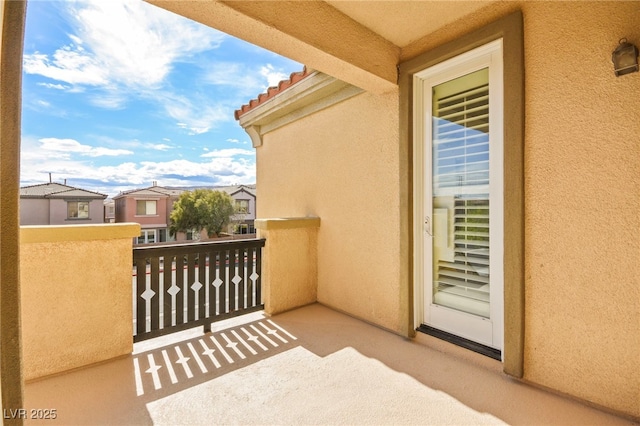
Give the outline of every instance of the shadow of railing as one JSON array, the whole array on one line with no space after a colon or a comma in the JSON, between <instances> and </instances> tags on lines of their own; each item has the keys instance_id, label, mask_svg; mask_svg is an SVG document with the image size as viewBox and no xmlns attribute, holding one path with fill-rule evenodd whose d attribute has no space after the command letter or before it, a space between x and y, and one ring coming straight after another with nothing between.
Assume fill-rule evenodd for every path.
<instances>
[{"instance_id":1,"label":"shadow of railing","mask_svg":"<svg viewBox=\"0 0 640 426\"><path fill-rule=\"evenodd\" d=\"M208 333L171 344L134 354L131 359L135 378L136 396L147 400L155 400L211 380L298 346L297 337L270 319L261 319L255 321Z\"/></svg>"}]
</instances>

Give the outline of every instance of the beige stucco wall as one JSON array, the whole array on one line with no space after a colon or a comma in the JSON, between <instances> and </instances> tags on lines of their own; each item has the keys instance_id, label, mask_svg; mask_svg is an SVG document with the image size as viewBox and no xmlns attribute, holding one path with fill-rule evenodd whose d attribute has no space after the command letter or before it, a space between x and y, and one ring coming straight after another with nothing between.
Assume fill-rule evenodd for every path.
<instances>
[{"instance_id":1,"label":"beige stucco wall","mask_svg":"<svg viewBox=\"0 0 640 426\"><path fill-rule=\"evenodd\" d=\"M26 12L26 1L1 1L0 6L0 30L2 35L0 45L0 180L0 261L0 390L2 394L2 409L7 410L23 408L20 327L20 295L18 254L19 250L19 174L21 103L21 73L24 20Z\"/></svg>"},{"instance_id":2,"label":"beige stucco wall","mask_svg":"<svg viewBox=\"0 0 640 426\"><path fill-rule=\"evenodd\" d=\"M640 268L640 124L640 73L615 78L610 55L622 36L640 45L639 6L637 2L506 2L477 14L476 18L447 27L428 40L421 40L416 54L438 46L521 7L524 16L525 96L525 339L524 380L633 416L640 416L640 280L635 272ZM364 94L264 135L264 145L258 148L258 207L261 217L315 215L323 220L318 235L318 299L324 303L393 330L401 330L410 307L401 302L400 268L409 262L400 255L399 247L407 242L399 234L399 206L399 178L410 163L398 154L398 108L393 93L380 96Z\"/></svg>"},{"instance_id":3,"label":"beige stucco wall","mask_svg":"<svg viewBox=\"0 0 640 426\"><path fill-rule=\"evenodd\" d=\"M137 236L140 228L138 224L109 224L105 225L21 227L20 266L24 379L30 380L102 361L130 353L132 349L132 289L131 285L132 263L132 237Z\"/></svg>"},{"instance_id":4,"label":"beige stucco wall","mask_svg":"<svg viewBox=\"0 0 640 426\"><path fill-rule=\"evenodd\" d=\"M384 95L362 94L265 135L263 145L257 149L257 209L259 217L316 216L321 218L322 224L318 231L318 300L325 304L396 331L402 330L402 311L406 307L400 306L399 269L399 172L397 92Z\"/></svg>"},{"instance_id":5,"label":"beige stucco wall","mask_svg":"<svg viewBox=\"0 0 640 426\"><path fill-rule=\"evenodd\" d=\"M637 232L640 227L640 121L637 114L640 109L640 73L615 78L610 56L621 37L640 45L640 1L626 2L505 2L484 9L465 22L450 26L404 50L404 56L409 57L455 39L519 8L524 18L525 86L525 155L524 159L525 199L525 322L524 379L543 386L631 416L640 417L640 282L635 272L640 266L640 239Z\"/></svg>"},{"instance_id":6,"label":"beige stucco wall","mask_svg":"<svg viewBox=\"0 0 640 426\"><path fill-rule=\"evenodd\" d=\"M525 5L526 122L525 156L526 226L526 244L525 379L640 417L640 279L636 272L640 267L640 114L640 72L619 78L614 77L610 54L622 36L640 45L640 2L576 3L537 3Z\"/></svg>"},{"instance_id":7,"label":"beige stucco wall","mask_svg":"<svg viewBox=\"0 0 640 426\"><path fill-rule=\"evenodd\" d=\"M321 222L319 218L307 217L303 218L282 218L260 219L255 222L259 238L265 238L266 242L262 257L261 281L262 285L262 297L267 315L272 315L316 302L317 298L318 278L318 242L317 233Z\"/></svg>"}]
</instances>

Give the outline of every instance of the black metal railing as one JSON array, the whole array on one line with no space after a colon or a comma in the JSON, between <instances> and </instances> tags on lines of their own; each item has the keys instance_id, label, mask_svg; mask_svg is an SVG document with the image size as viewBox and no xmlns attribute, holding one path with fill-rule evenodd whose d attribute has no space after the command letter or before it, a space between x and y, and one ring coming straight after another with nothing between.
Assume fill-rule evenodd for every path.
<instances>
[{"instance_id":1,"label":"black metal railing","mask_svg":"<svg viewBox=\"0 0 640 426\"><path fill-rule=\"evenodd\" d=\"M212 322L263 309L261 290L261 250L265 243L265 239L251 239L220 242L195 243L133 248L134 342L143 340L198 326L204 326L205 331L209 331Z\"/></svg>"}]
</instances>

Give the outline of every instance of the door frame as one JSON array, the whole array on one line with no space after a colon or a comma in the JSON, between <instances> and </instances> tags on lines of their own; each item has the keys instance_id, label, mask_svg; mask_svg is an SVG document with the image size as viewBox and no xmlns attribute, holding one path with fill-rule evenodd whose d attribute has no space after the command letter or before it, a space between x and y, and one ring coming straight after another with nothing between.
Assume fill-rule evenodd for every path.
<instances>
[{"instance_id":1,"label":"door frame","mask_svg":"<svg viewBox=\"0 0 640 426\"><path fill-rule=\"evenodd\" d=\"M450 42L435 46L415 57L399 63L400 145L401 168L400 173L401 256L404 266L401 271L403 290L401 298L406 307L406 329L409 336L414 335L416 329L415 300L422 300L414 285L414 222L422 219L414 216L413 199L413 75L427 68L499 38L503 38L504 85L504 213L504 328L503 369L506 374L519 378L523 377L524 369L525 314L524 283L525 226L524 201L524 121L525 108L524 69L524 29L522 12L518 10L469 33L461 34L451 29Z\"/></svg>"},{"instance_id":2,"label":"door frame","mask_svg":"<svg viewBox=\"0 0 640 426\"><path fill-rule=\"evenodd\" d=\"M502 60L503 42L500 38L413 74L413 168L414 172L413 193L414 218L424 218L424 224L417 220L414 223L414 292L423 296L414 298L414 325L417 329L423 324L481 344L502 351L504 338L503 317L504 302L503 295L503 177L503 140L504 114L502 106L503 90L503 65ZM432 162L431 116L427 106L431 100L429 88L485 68L489 69L490 158L489 185L490 200L491 278L490 304L491 318L487 319L471 314L439 306L435 309L430 290L433 283L432 247L428 247L433 241L431 226L433 221L432 202L426 194L432 194L433 175Z\"/></svg>"}]
</instances>

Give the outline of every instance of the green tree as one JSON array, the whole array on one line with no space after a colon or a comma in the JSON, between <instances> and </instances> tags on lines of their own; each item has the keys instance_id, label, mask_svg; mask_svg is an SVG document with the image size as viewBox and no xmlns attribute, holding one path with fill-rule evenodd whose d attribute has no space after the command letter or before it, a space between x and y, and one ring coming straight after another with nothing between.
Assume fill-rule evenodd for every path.
<instances>
[{"instance_id":1,"label":"green tree","mask_svg":"<svg viewBox=\"0 0 640 426\"><path fill-rule=\"evenodd\" d=\"M175 235L178 232L186 232L190 230L194 230L198 231L205 229L210 237L218 236L222 231L230 222L231 216L235 214L235 209L233 200L227 193L208 189L195 189L197 190L183 192L174 204L170 217L171 222L169 230L171 235Z\"/></svg>"}]
</instances>

